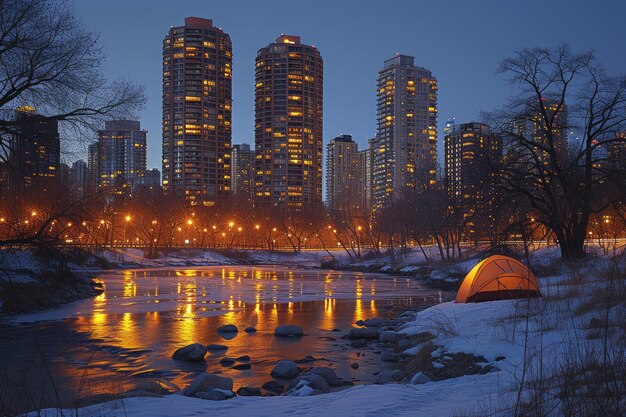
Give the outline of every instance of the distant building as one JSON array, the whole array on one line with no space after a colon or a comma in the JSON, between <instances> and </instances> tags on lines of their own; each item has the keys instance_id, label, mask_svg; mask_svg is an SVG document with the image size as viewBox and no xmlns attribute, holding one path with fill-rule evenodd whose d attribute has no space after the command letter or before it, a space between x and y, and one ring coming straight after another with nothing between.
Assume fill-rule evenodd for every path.
<instances>
[{"instance_id":1,"label":"distant building","mask_svg":"<svg viewBox=\"0 0 626 417\"><path fill-rule=\"evenodd\" d=\"M560 162L563 163L567 160L568 156L569 137L568 132L568 109L566 105L559 107L559 102L553 99L545 98L540 103L533 101L528 103L526 107L526 111L513 119L513 132L514 134L538 145L546 148L550 148L549 137L551 136L553 141L555 150ZM536 153L542 163L546 165L550 164L549 153L539 149ZM551 135L548 134L547 128L546 117L551 120L554 116ZM543 115L545 110L546 116Z\"/></svg>"},{"instance_id":2,"label":"distant building","mask_svg":"<svg viewBox=\"0 0 626 417\"><path fill-rule=\"evenodd\" d=\"M236 144L232 146L231 161L232 170L231 179L231 187L233 195L241 196L252 202L254 195L255 160L255 152L251 149L249 144Z\"/></svg>"},{"instance_id":3,"label":"distant building","mask_svg":"<svg viewBox=\"0 0 626 417\"><path fill-rule=\"evenodd\" d=\"M607 147L607 151L608 166L612 169L617 171L626 172L626 132L622 132L617 134L615 138L611 141Z\"/></svg>"},{"instance_id":4,"label":"distant building","mask_svg":"<svg viewBox=\"0 0 626 417\"><path fill-rule=\"evenodd\" d=\"M359 177L360 187L363 191L363 207L366 213L370 213L373 208L373 177L374 153L372 150L372 144L376 139L368 139L369 148L359 151L360 165L360 173Z\"/></svg>"},{"instance_id":5,"label":"distant building","mask_svg":"<svg viewBox=\"0 0 626 417\"><path fill-rule=\"evenodd\" d=\"M162 74L163 102L163 162L162 173L164 190L182 195L193 204L212 205L219 197L230 193L231 183L230 177L232 94L232 47L229 35L219 28L213 26L212 20L195 17L186 17L184 26L171 27L163 42L163 70Z\"/></svg>"},{"instance_id":6,"label":"distant building","mask_svg":"<svg viewBox=\"0 0 626 417\"><path fill-rule=\"evenodd\" d=\"M139 186L144 190L161 191L161 174L160 170L156 168L152 168L145 171L144 177L140 178Z\"/></svg>"},{"instance_id":7,"label":"distant building","mask_svg":"<svg viewBox=\"0 0 626 417\"><path fill-rule=\"evenodd\" d=\"M89 193L94 193L98 189L99 181L99 145L97 141L88 145L88 161L87 159L88 174L87 189Z\"/></svg>"},{"instance_id":8,"label":"distant building","mask_svg":"<svg viewBox=\"0 0 626 417\"><path fill-rule=\"evenodd\" d=\"M327 206L335 210L340 210L361 211L364 207L364 195L361 180L361 160L358 149L358 144L354 142L351 135L341 135L331 140L327 145L326 162L326 202Z\"/></svg>"},{"instance_id":9,"label":"distant building","mask_svg":"<svg viewBox=\"0 0 626 417\"><path fill-rule=\"evenodd\" d=\"M88 166L86 162L82 160L78 160L73 163L70 169L70 183L75 194L78 199L83 198L87 194L88 190L89 178L89 173Z\"/></svg>"},{"instance_id":10,"label":"distant building","mask_svg":"<svg viewBox=\"0 0 626 417\"><path fill-rule=\"evenodd\" d=\"M373 153L373 207L376 211L381 208L395 195L404 188L411 188L434 183L436 179L437 145L437 81L430 70L414 65L414 57L400 54L385 61L383 69L379 71L377 86L377 135L371 146Z\"/></svg>"},{"instance_id":11,"label":"distant building","mask_svg":"<svg viewBox=\"0 0 626 417\"><path fill-rule=\"evenodd\" d=\"M258 51L256 59L255 124L256 175L255 182L256 199L260 205L267 206L300 209L321 204L322 199L323 61L317 47L301 44L299 36L281 35L275 41Z\"/></svg>"},{"instance_id":12,"label":"distant building","mask_svg":"<svg viewBox=\"0 0 626 417\"><path fill-rule=\"evenodd\" d=\"M34 108L27 106L18 108L16 117L17 132L9 138L9 153L6 166L6 175L9 184L9 188L17 191L34 187L44 191L58 177L60 162L60 140L57 120L38 115Z\"/></svg>"},{"instance_id":13,"label":"distant building","mask_svg":"<svg viewBox=\"0 0 626 417\"><path fill-rule=\"evenodd\" d=\"M129 192L139 185L146 172L146 153L147 131L141 129L139 121L125 120L105 121L105 129L98 131L98 168L99 188L114 188L120 193L124 188L129 187Z\"/></svg>"},{"instance_id":14,"label":"distant building","mask_svg":"<svg viewBox=\"0 0 626 417\"><path fill-rule=\"evenodd\" d=\"M494 134L488 125L480 123L450 124L444 139L445 160L444 167L444 180L450 203L450 209L456 212L459 218L465 219L465 223L472 238L485 226L485 223L494 221L494 210L497 197L497 185L499 165L502 157L502 145L500 137Z\"/></svg>"}]
</instances>

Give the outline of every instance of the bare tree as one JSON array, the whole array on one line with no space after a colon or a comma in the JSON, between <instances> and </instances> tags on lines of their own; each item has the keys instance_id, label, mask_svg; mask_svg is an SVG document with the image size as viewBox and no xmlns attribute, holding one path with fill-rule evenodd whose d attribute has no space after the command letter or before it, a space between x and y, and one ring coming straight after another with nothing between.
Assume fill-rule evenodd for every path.
<instances>
[{"instance_id":1,"label":"bare tree","mask_svg":"<svg viewBox=\"0 0 626 417\"><path fill-rule=\"evenodd\" d=\"M98 45L98 36L86 30L65 0L0 0L0 162L6 162L12 151L10 137L20 131L20 122L16 120L15 113L19 107L28 106L35 108L38 113L46 118L65 122L66 131L73 131L81 138L86 129L98 129L104 120L119 117L127 118L135 113L144 103L143 89L128 81L108 82L101 72L104 56Z\"/></svg>"},{"instance_id":2,"label":"bare tree","mask_svg":"<svg viewBox=\"0 0 626 417\"><path fill-rule=\"evenodd\" d=\"M603 169L601 153L603 148L620 139L619 133L626 130L626 78L608 76L591 52L576 54L564 45L555 49L532 48L519 51L501 63L499 70L519 92L506 107L488 116L491 124L497 127L508 141L507 145L505 180L509 192L525 197L531 208L526 220L534 219L555 234L564 261L585 256L584 246L590 216L618 202L624 190L624 172L621 176ZM579 142L567 144L567 136L571 129L580 135Z\"/></svg>"}]
</instances>

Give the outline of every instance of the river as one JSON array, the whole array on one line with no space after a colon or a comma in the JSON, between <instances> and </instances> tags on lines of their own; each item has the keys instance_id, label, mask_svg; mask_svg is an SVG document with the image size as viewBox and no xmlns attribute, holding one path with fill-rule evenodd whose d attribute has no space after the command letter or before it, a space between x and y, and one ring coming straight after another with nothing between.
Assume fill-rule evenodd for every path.
<instances>
[{"instance_id":1,"label":"river","mask_svg":"<svg viewBox=\"0 0 626 417\"><path fill-rule=\"evenodd\" d=\"M375 351L353 349L342 337L358 320L374 317L389 318L408 309L416 310L441 301L442 292L422 287L412 278L376 274L265 266L212 266L106 271L97 278L105 284L105 292L96 298L75 302L54 310L10 317L2 323L0 342L0 374L4 375L0 387L8 387L0 399L22 410L30 410L106 393L120 393L132 388L145 378L158 378L183 388L199 372L219 372L234 379L235 390L242 386L259 386L272 379L269 374L276 361L283 359L297 360L309 355L322 359L303 366L332 366L340 377L355 384L373 382L376 372L399 365L381 362ZM178 348L194 342L227 345L228 351L208 353L205 362L191 363L172 360L171 355ZM303 327L306 336L298 339L278 339L272 333L279 324L295 324ZM237 370L221 366L219 361L225 356L235 357L250 355L251 370ZM223 324L236 324L240 330L236 335L221 335L215 330ZM258 331L249 335L242 330L253 325ZM356 361L358 370L349 366Z\"/></svg>"}]
</instances>

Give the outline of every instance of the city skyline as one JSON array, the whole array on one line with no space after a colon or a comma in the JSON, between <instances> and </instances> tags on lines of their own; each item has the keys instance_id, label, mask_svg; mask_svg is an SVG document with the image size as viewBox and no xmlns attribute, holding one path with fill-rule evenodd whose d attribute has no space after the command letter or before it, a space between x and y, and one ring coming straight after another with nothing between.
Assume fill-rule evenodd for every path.
<instances>
[{"instance_id":1,"label":"city skyline","mask_svg":"<svg viewBox=\"0 0 626 417\"><path fill-rule=\"evenodd\" d=\"M617 45L620 12L601 17L604 23L591 33L581 33L579 28L590 19L604 14L601 7L588 10L584 2L570 2L567 9L556 4L540 6L547 11L532 24L543 31L521 31L518 25L510 25L510 19L530 19L534 9L530 4L516 9L482 2L469 5L457 4L453 6L423 5L424 11L434 18L421 21L421 25L404 26L398 23L410 21L419 7L411 4L402 5L406 12L391 18L394 8L374 12L374 6L349 4L335 5L339 13L328 15L312 10L310 19L285 19L296 15L297 9L281 8L282 2L271 3L263 9L250 5L250 13L241 13L241 3L207 8L199 2L188 2L174 13L166 7L151 6L151 14L139 31L136 25L124 24L126 20L133 21L145 12L146 3L123 4L115 2L104 4L75 3L77 13L88 26L101 33L102 45L108 56L106 71L113 78L122 77L145 84L148 97L147 107L138 117L150 133L148 140L148 167L160 167L161 97L161 39L168 29L191 15L210 19L231 35L233 42L233 143L253 143L254 129L254 59L257 51L281 33L297 33L319 49L330 72L325 82L324 144L341 133L351 134L363 149L367 146L366 139L374 136L376 111L375 85L377 72L384 61L398 52L415 56L415 64L429 68L437 76L440 86L438 140L439 163L442 163L442 121L454 116L458 122L479 121L480 111L493 109L503 102L504 95L502 78L495 74L498 62L512 51L529 45L553 46L566 41L576 50L595 48L597 54L609 67L626 68L626 56L612 53ZM86 144L81 144L70 154L63 155L67 162L86 158ZM489 20L491 30L477 30L472 14ZM375 35L367 29L374 24L380 26L385 36ZM113 31L107 23L107 16L121 22ZM325 27L338 27L340 31L319 31L320 22ZM264 25L251 24L251 20L261 18ZM609 2L616 9L626 8L623 4ZM558 13L562 18L557 21L548 17ZM357 42L365 48L353 48L349 46ZM560 39L556 44L545 39ZM472 62L460 67L457 62ZM125 10L124 14L115 13L121 8Z\"/></svg>"}]
</instances>

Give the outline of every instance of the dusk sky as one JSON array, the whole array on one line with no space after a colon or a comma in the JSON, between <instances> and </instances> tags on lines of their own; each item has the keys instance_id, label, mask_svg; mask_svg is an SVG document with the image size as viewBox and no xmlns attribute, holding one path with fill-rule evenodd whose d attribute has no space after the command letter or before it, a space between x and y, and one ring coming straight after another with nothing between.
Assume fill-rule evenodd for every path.
<instances>
[{"instance_id":1,"label":"dusk sky","mask_svg":"<svg viewBox=\"0 0 626 417\"><path fill-rule=\"evenodd\" d=\"M626 33L622 22L626 13L626 2L618 0L584 1L392 1L220 1L194 0L162 1L136 0L74 1L77 13L88 28L101 34L101 44L107 56L106 75L112 79L123 78L132 80L145 86L148 99L147 105L141 116L142 127L148 129L148 167L161 168L161 63L162 41L170 26L182 26L187 15L209 18L231 36L233 44L233 143L254 143L254 62L257 50L271 42L282 33L302 36L302 42L318 47L324 60L324 144L341 133L352 134L361 147L375 134L376 76L384 61L398 52L415 56L415 64L432 70L439 82L439 120L440 160L442 130L448 118L454 116L459 123L477 120L482 110L490 110L501 104L509 92L496 70L498 63L516 49L533 46L552 47L567 41L575 51L595 50L600 61L614 74L626 72Z\"/></svg>"}]
</instances>

